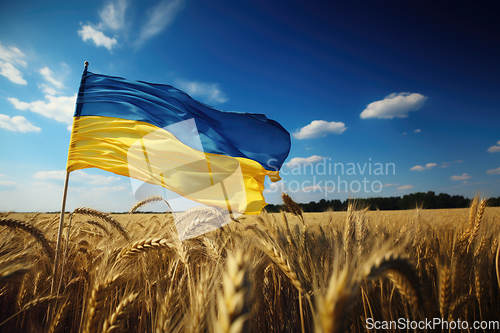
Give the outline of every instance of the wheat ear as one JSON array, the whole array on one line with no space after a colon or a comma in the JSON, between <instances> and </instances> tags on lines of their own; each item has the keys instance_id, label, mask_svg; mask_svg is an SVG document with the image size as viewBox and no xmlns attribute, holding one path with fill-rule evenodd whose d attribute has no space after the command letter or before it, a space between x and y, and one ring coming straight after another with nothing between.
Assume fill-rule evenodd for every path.
<instances>
[{"instance_id":1,"label":"wheat ear","mask_svg":"<svg viewBox=\"0 0 500 333\"><path fill-rule=\"evenodd\" d=\"M446 318L449 311L451 301L452 285L452 275L450 274L450 270L448 266L442 266L439 277L439 307L442 318Z\"/></svg>"},{"instance_id":2,"label":"wheat ear","mask_svg":"<svg viewBox=\"0 0 500 333\"><path fill-rule=\"evenodd\" d=\"M285 206L285 209L289 212L297 216L301 219L302 223L304 223L304 220L302 210L298 204L287 194L286 193L282 193L282 199Z\"/></svg>"},{"instance_id":3,"label":"wheat ear","mask_svg":"<svg viewBox=\"0 0 500 333\"><path fill-rule=\"evenodd\" d=\"M301 293L305 293L305 290L296 273L291 267L289 263L278 249L269 243L262 242L266 251L266 252L269 257L281 270L289 279L293 286Z\"/></svg>"},{"instance_id":4,"label":"wheat ear","mask_svg":"<svg viewBox=\"0 0 500 333\"><path fill-rule=\"evenodd\" d=\"M357 283L348 278L348 271L345 269L339 273L333 272L325 293L317 293L316 298L315 332L322 333L337 333L344 332L346 319L351 308L353 308L355 291L357 291Z\"/></svg>"},{"instance_id":5,"label":"wheat ear","mask_svg":"<svg viewBox=\"0 0 500 333\"><path fill-rule=\"evenodd\" d=\"M84 223L86 223L90 225L94 226L99 229L100 229L108 236L110 236L110 232L105 226L98 222L93 220L88 220Z\"/></svg>"},{"instance_id":6,"label":"wheat ear","mask_svg":"<svg viewBox=\"0 0 500 333\"><path fill-rule=\"evenodd\" d=\"M248 275L248 267L246 258L244 258L241 250L238 250L235 254L229 253L227 258L226 269L223 279L223 293L219 292L218 297L219 313L218 320L215 326L215 333L232 333L241 332L249 315L248 301L248 297L250 290L250 281Z\"/></svg>"},{"instance_id":7,"label":"wheat ear","mask_svg":"<svg viewBox=\"0 0 500 333\"><path fill-rule=\"evenodd\" d=\"M20 229L30 234L41 244L45 251L51 261L54 259L54 251L50 245L48 241L43 234L39 229L24 222L19 220L0 218L0 224L9 227L9 228Z\"/></svg>"},{"instance_id":8,"label":"wheat ear","mask_svg":"<svg viewBox=\"0 0 500 333\"><path fill-rule=\"evenodd\" d=\"M95 217L100 219L108 223L113 227L128 241L130 241L130 238L128 234L119 222L118 222L113 218L109 215L100 211L94 209L83 207L79 207L73 211L73 214L80 214Z\"/></svg>"},{"instance_id":9,"label":"wheat ear","mask_svg":"<svg viewBox=\"0 0 500 333\"><path fill-rule=\"evenodd\" d=\"M118 255L117 259L127 258L128 257L130 258L139 254L153 249L168 248L174 248L174 245L170 243L168 239L155 238L146 239L137 241L129 246L125 247Z\"/></svg>"},{"instance_id":10,"label":"wheat ear","mask_svg":"<svg viewBox=\"0 0 500 333\"><path fill-rule=\"evenodd\" d=\"M118 274L107 279L102 283L96 284L92 290L88 305L87 324L84 331L85 333L94 332L97 330L99 321L100 321L104 305L104 301L106 297L106 293L116 285L120 278L120 274Z\"/></svg>"},{"instance_id":11,"label":"wheat ear","mask_svg":"<svg viewBox=\"0 0 500 333\"><path fill-rule=\"evenodd\" d=\"M471 204L469 215L469 223L468 227L463 233L459 239L459 243L462 243L467 242L471 235L474 228L475 222L476 220L477 210L479 202L479 196L476 196L473 200Z\"/></svg>"},{"instance_id":12,"label":"wheat ear","mask_svg":"<svg viewBox=\"0 0 500 333\"><path fill-rule=\"evenodd\" d=\"M487 203L487 199L482 199L477 209L477 213L474 226L472 230L468 239L467 253L468 252L469 252L470 247L476 238L479 232L479 229L481 224L482 218L484 214Z\"/></svg>"},{"instance_id":13,"label":"wheat ear","mask_svg":"<svg viewBox=\"0 0 500 333\"><path fill-rule=\"evenodd\" d=\"M346 222L344 230L344 234L343 241L344 251L346 255L350 255L352 246L356 237L356 224L354 218L354 205L351 201L348 205Z\"/></svg>"},{"instance_id":14,"label":"wheat ear","mask_svg":"<svg viewBox=\"0 0 500 333\"><path fill-rule=\"evenodd\" d=\"M132 214L138 210L141 207L150 203L155 202L164 201L167 205L171 211L173 211L168 202L159 195L154 195L156 196L151 196L144 199L133 206L128 213L131 214Z\"/></svg>"},{"instance_id":15,"label":"wheat ear","mask_svg":"<svg viewBox=\"0 0 500 333\"><path fill-rule=\"evenodd\" d=\"M423 296L420 281L414 268L410 261L407 259L390 253L381 258L377 258L372 266L365 270L363 276L365 278L374 278L389 273L394 274L398 274L404 283L408 294L411 296L411 302L415 305L413 309L415 313L420 306Z\"/></svg>"},{"instance_id":16,"label":"wheat ear","mask_svg":"<svg viewBox=\"0 0 500 333\"><path fill-rule=\"evenodd\" d=\"M126 317L133 309L131 306L134 302L138 295L138 293L133 293L123 299L118 305L113 313L108 317L103 326L102 333L111 333L120 330L120 329L124 323Z\"/></svg>"}]
</instances>

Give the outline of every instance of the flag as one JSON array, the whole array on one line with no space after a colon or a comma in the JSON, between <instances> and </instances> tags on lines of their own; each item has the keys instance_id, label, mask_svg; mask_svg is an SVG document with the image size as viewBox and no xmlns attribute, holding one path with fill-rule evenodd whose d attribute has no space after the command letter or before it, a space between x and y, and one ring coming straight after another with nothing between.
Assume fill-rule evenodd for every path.
<instances>
[{"instance_id":1,"label":"flag","mask_svg":"<svg viewBox=\"0 0 500 333\"><path fill-rule=\"evenodd\" d=\"M221 111L199 102L180 90L168 85L148 83L92 73L85 70L81 82L73 122L67 165L67 172L88 168L97 168L164 187L187 198L204 204L221 207L243 214L258 214L266 204L263 195L265 175L273 181L280 180L279 171L290 150L290 135L280 124L262 114L230 112Z\"/></svg>"}]
</instances>

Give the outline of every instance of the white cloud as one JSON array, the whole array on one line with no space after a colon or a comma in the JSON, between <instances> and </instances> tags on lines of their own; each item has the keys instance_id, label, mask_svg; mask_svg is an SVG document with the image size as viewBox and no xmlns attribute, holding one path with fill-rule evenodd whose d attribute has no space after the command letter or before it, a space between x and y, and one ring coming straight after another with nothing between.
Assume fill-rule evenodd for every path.
<instances>
[{"instance_id":1,"label":"white cloud","mask_svg":"<svg viewBox=\"0 0 500 333\"><path fill-rule=\"evenodd\" d=\"M46 94L50 95L54 95L58 94L58 90L57 92L55 89L44 84L40 84L38 87Z\"/></svg>"},{"instance_id":2,"label":"white cloud","mask_svg":"<svg viewBox=\"0 0 500 333\"><path fill-rule=\"evenodd\" d=\"M27 64L24 59L26 55L16 47L10 46L7 48L3 47L0 43L0 75L7 77L11 81L17 84L27 85L27 81L23 79L22 73L14 66L16 64L26 68Z\"/></svg>"},{"instance_id":3,"label":"white cloud","mask_svg":"<svg viewBox=\"0 0 500 333\"><path fill-rule=\"evenodd\" d=\"M115 186L113 187L103 187L93 188L92 191L97 192L114 192L125 191L127 188L124 186Z\"/></svg>"},{"instance_id":4,"label":"white cloud","mask_svg":"<svg viewBox=\"0 0 500 333\"><path fill-rule=\"evenodd\" d=\"M108 27L114 30L118 30L123 28L125 24L124 25L125 19L125 13L129 3L125 0L119 0L115 2L111 2L99 13L102 23Z\"/></svg>"},{"instance_id":5,"label":"white cloud","mask_svg":"<svg viewBox=\"0 0 500 333\"><path fill-rule=\"evenodd\" d=\"M21 72L10 63L6 62L0 61L0 75L1 75L7 78L12 82L17 84L26 85L27 81L23 79L23 76Z\"/></svg>"},{"instance_id":6,"label":"white cloud","mask_svg":"<svg viewBox=\"0 0 500 333\"><path fill-rule=\"evenodd\" d=\"M449 178L453 181L461 181L466 180L471 178L471 176L466 173L465 173L460 176L461 175L455 175Z\"/></svg>"},{"instance_id":7,"label":"white cloud","mask_svg":"<svg viewBox=\"0 0 500 333\"><path fill-rule=\"evenodd\" d=\"M11 131L20 132L40 132L41 130L40 128L33 125L25 118L22 116L15 116L11 118L8 115L0 114L0 128L6 129Z\"/></svg>"},{"instance_id":8,"label":"white cloud","mask_svg":"<svg viewBox=\"0 0 500 333\"><path fill-rule=\"evenodd\" d=\"M118 45L116 38L111 38L107 36L102 32L93 28L91 25L84 25L81 30L78 31L78 34L81 36L83 41L92 40L97 47L102 46L106 47L110 51L116 46Z\"/></svg>"},{"instance_id":9,"label":"white cloud","mask_svg":"<svg viewBox=\"0 0 500 333\"><path fill-rule=\"evenodd\" d=\"M289 167L293 167L294 165L298 165L308 163L317 163L324 160L324 157L316 155L311 156L306 158L300 157L293 158L287 163L285 164Z\"/></svg>"},{"instance_id":10,"label":"white cloud","mask_svg":"<svg viewBox=\"0 0 500 333\"><path fill-rule=\"evenodd\" d=\"M12 181L0 181L0 186L10 187L18 185L18 184Z\"/></svg>"},{"instance_id":11,"label":"white cloud","mask_svg":"<svg viewBox=\"0 0 500 333\"><path fill-rule=\"evenodd\" d=\"M61 89L65 86L61 82L57 80L52 76L53 72L47 67L44 67L39 70L39 73L43 76L45 80L49 82L56 87L60 89Z\"/></svg>"},{"instance_id":12,"label":"white cloud","mask_svg":"<svg viewBox=\"0 0 500 333\"><path fill-rule=\"evenodd\" d=\"M362 119L372 118L387 119L408 117L408 112L419 110L427 99L428 98L418 93L407 93L403 92L397 94L393 93L381 100L370 103L360 115Z\"/></svg>"},{"instance_id":13,"label":"white cloud","mask_svg":"<svg viewBox=\"0 0 500 333\"><path fill-rule=\"evenodd\" d=\"M417 129L413 132L416 133L420 133L421 131L421 129Z\"/></svg>"},{"instance_id":14,"label":"white cloud","mask_svg":"<svg viewBox=\"0 0 500 333\"><path fill-rule=\"evenodd\" d=\"M7 98L13 105L16 109L23 110L29 110L54 120L71 125L72 123L77 94L70 96L55 96L45 95L46 101L22 102L15 98Z\"/></svg>"},{"instance_id":15,"label":"white cloud","mask_svg":"<svg viewBox=\"0 0 500 333\"><path fill-rule=\"evenodd\" d=\"M66 171L62 170L60 171L41 171L36 173L33 177L37 179L47 180L50 179L64 180L65 178Z\"/></svg>"},{"instance_id":16,"label":"white cloud","mask_svg":"<svg viewBox=\"0 0 500 333\"><path fill-rule=\"evenodd\" d=\"M415 186L411 185L404 185L397 188L399 190L404 190L411 189Z\"/></svg>"},{"instance_id":17,"label":"white cloud","mask_svg":"<svg viewBox=\"0 0 500 333\"><path fill-rule=\"evenodd\" d=\"M403 132L403 135L407 135L407 132Z\"/></svg>"},{"instance_id":18,"label":"white cloud","mask_svg":"<svg viewBox=\"0 0 500 333\"><path fill-rule=\"evenodd\" d=\"M395 186L399 186L399 184L397 183L392 184L394 183L390 183L382 185L382 187L388 187Z\"/></svg>"},{"instance_id":19,"label":"white cloud","mask_svg":"<svg viewBox=\"0 0 500 333\"><path fill-rule=\"evenodd\" d=\"M328 134L332 133L333 134L342 134L347 128L344 123L340 122L329 122L322 120L314 120L308 125L302 128L297 132L292 135L297 139L307 139L311 138L324 137Z\"/></svg>"},{"instance_id":20,"label":"white cloud","mask_svg":"<svg viewBox=\"0 0 500 333\"><path fill-rule=\"evenodd\" d=\"M70 174L70 180L74 181L81 182L92 185L106 185L112 182L118 181L121 178L114 176L91 175L81 170L77 170ZM61 170L59 171L41 171L36 173L33 177L37 179L46 180L65 180L66 171Z\"/></svg>"},{"instance_id":21,"label":"white cloud","mask_svg":"<svg viewBox=\"0 0 500 333\"><path fill-rule=\"evenodd\" d=\"M120 180L120 178L116 176L91 175L84 172L85 171L78 170L73 172L72 172L70 176L73 180L93 185L104 185Z\"/></svg>"},{"instance_id":22,"label":"white cloud","mask_svg":"<svg viewBox=\"0 0 500 333\"><path fill-rule=\"evenodd\" d=\"M4 47L0 44L0 60L2 60L9 63L13 63L18 64L24 67L28 66L27 65L26 61L23 60L25 57L24 53L17 48L18 47L9 46L8 49Z\"/></svg>"},{"instance_id":23,"label":"white cloud","mask_svg":"<svg viewBox=\"0 0 500 333\"><path fill-rule=\"evenodd\" d=\"M412 171L420 171L429 170L438 165L435 163L429 163L424 166L417 165L409 169Z\"/></svg>"},{"instance_id":24,"label":"white cloud","mask_svg":"<svg viewBox=\"0 0 500 333\"><path fill-rule=\"evenodd\" d=\"M159 4L152 8L150 8L149 15L149 19L147 23L142 27L140 32L140 36L136 43L136 46L141 46L147 41L155 36L170 25L174 20L176 16L183 8L185 0L162 0Z\"/></svg>"},{"instance_id":25,"label":"white cloud","mask_svg":"<svg viewBox=\"0 0 500 333\"><path fill-rule=\"evenodd\" d=\"M488 150L488 152L492 153L499 152L500 152L500 141L499 141L495 144L497 145L491 146Z\"/></svg>"},{"instance_id":26,"label":"white cloud","mask_svg":"<svg viewBox=\"0 0 500 333\"><path fill-rule=\"evenodd\" d=\"M457 163L461 163L464 161L462 160L455 160L457 161L449 162L442 162L442 164L437 167L442 168L446 168L450 166L452 164Z\"/></svg>"},{"instance_id":27,"label":"white cloud","mask_svg":"<svg viewBox=\"0 0 500 333\"><path fill-rule=\"evenodd\" d=\"M487 171L487 174L500 174L500 166L499 168L490 170Z\"/></svg>"},{"instance_id":28,"label":"white cloud","mask_svg":"<svg viewBox=\"0 0 500 333\"><path fill-rule=\"evenodd\" d=\"M223 103L228 101L228 99L225 95L220 89L218 84L214 83L210 84L208 83L194 82L182 80L177 80L176 84L179 88L194 98L198 98L206 103Z\"/></svg>"}]
</instances>

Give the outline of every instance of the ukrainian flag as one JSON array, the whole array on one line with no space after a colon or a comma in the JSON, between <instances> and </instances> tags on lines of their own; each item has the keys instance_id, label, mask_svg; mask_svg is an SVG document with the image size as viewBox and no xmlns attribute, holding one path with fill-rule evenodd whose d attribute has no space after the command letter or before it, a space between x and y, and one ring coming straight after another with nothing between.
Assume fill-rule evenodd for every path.
<instances>
[{"instance_id":1,"label":"ukrainian flag","mask_svg":"<svg viewBox=\"0 0 500 333\"><path fill-rule=\"evenodd\" d=\"M67 172L88 168L97 168L164 187L185 197L205 204L227 208L233 213L248 214L259 214L266 204L263 197L264 181L266 174L273 181L280 180L279 171L290 150L290 135L280 124L260 114L229 112L220 111L195 100L185 93L169 85L155 84L96 74L85 71L82 78L75 111L67 164Z\"/></svg>"}]
</instances>

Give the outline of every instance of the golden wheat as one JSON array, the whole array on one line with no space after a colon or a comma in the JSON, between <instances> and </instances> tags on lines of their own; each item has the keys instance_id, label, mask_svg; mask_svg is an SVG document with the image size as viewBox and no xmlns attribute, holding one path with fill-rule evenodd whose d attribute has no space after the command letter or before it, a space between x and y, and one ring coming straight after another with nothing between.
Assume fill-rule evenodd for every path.
<instances>
[{"instance_id":1,"label":"golden wheat","mask_svg":"<svg viewBox=\"0 0 500 333\"><path fill-rule=\"evenodd\" d=\"M289 212L248 217L207 233L203 226L214 224L220 213L203 208L186 216L187 238L179 239L171 214L136 214L110 215L84 208L75 211L76 226L65 239L63 272L57 280L58 297L51 295L52 265L50 252L54 247L57 230L55 215L11 213L3 217L0 249L0 332L173 332L368 332L365 323L368 318L390 321L405 318L419 321L428 318L442 318L450 320L496 320L500 309L500 259L498 210L487 206L486 200L474 199L469 210L432 211L423 209L404 212L369 211L352 201L345 212L304 213L290 197L284 197L285 207ZM79 219L76 213L91 217L96 220ZM118 231L121 237L112 237Z\"/></svg>"}]
</instances>

